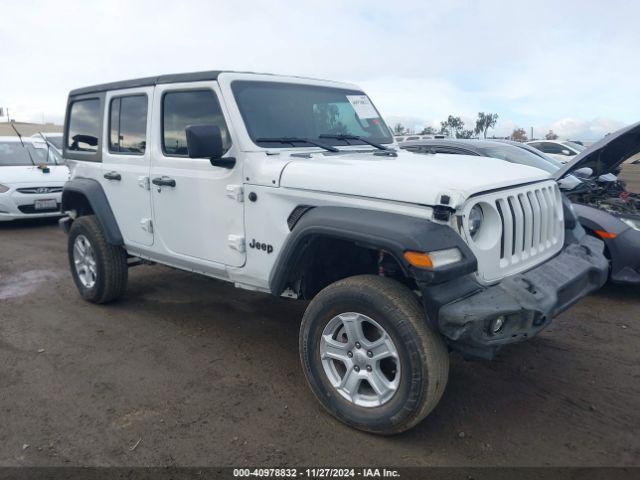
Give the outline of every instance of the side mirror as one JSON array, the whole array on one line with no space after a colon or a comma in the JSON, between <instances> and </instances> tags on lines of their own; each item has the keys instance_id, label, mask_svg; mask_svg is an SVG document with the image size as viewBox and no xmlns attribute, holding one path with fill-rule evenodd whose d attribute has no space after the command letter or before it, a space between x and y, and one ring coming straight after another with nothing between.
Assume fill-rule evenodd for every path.
<instances>
[{"instance_id":1,"label":"side mirror","mask_svg":"<svg viewBox=\"0 0 640 480\"><path fill-rule=\"evenodd\" d=\"M214 125L190 125L185 128L188 152L190 158L209 158L212 165L227 168L232 168L235 164L235 158L230 157L224 158L222 157L224 153L222 135L219 127Z\"/></svg>"},{"instance_id":2,"label":"side mirror","mask_svg":"<svg viewBox=\"0 0 640 480\"><path fill-rule=\"evenodd\" d=\"M575 155L574 153L567 149L563 149L562 152L562 154L567 156L571 156Z\"/></svg>"},{"instance_id":3,"label":"side mirror","mask_svg":"<svg viewBox=\"0 0 640 480\"><path fill-rule=\"evenodd\" d=\"M558 184L561 190L568 191L572 190L582 183L578 178L572 175L568 175L567 177L562 178L558 180Z\"/></svg>"},{"instance_id":4,"label":"side mirror","mask_svg":"<svg viewBox=\"0 0 640 480\"><path fill-rule=\"evenodd\" d=\"M598 181L602 183L606 183L615 182L617 181L617 176L611 173L607 173L602 175L598 176Z\"/></svg>"},{"instance_id":5,"label":"side mirror","mask_svg":"<svg viewBox=\"0 0 640 480\"><path fill-rule=\"evenodd\" d=\"M579 178L589 178L593 175L593 171L591 168L587 167L583 167L573 172L574 175Z\"/></svg>"}]
</instances>

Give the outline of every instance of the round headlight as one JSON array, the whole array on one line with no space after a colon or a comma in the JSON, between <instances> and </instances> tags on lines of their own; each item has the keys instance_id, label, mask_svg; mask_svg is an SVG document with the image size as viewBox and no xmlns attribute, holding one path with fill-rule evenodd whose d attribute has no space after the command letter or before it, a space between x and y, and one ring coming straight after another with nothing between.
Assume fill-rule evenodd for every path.
<instances>
[{"instance_id":1,"label":"round headlight","mask_svg":"<svg viewBox=\"0 0 640 480\"><path fill-rule=\"evenodd\" d=\"M475 205L471 210L469 214L468 225L469 232L473 240L476 238L480 230L484 217L482 209L480 205Z\"/></svg>"}]
</instances>

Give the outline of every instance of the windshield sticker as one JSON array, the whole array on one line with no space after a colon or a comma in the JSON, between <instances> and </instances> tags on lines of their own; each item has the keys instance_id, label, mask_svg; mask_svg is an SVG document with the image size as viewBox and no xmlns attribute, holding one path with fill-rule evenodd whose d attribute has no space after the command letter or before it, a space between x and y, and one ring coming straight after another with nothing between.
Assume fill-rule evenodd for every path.
<instances>
[{"instance_id":1,"label":"windshield sticker","mask_svg":"<svg viewBox=\"0 0 640 480\"><path fill-rule=\"evenodd\" d=\"M347 99L351 104L359 118L363 120L366 119L378 118L378 115L369 98L365 95L347 95Z\"/></svg>"}]
</instances>

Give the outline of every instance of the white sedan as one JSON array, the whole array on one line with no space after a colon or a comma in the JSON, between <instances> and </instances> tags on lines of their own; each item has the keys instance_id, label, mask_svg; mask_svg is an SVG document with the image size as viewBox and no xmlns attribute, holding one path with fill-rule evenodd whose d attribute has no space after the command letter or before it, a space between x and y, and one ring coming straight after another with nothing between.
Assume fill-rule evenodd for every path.
<instances>
[{"instance_id":1,"label":"white sedan","mask_svg":"<svg viewBox=\"0 0 640 480\"><path fill-rule=\"evenodd\" d=\"M63 134L59 132L39 132L31 136L34 142L41 141L47 142L55 148L56 148L60 155L62 151Z\"/></svg>"},{"instance_id":2,"label":"white sedan","mask_svg":"<svg viewBox=\"0 0 640 480\"><path fill-rule=\"evenodd\" d=\"M570 161L579 153L586 149L586 147L575 142L559 140L537 140L535 141L525 142L529 145L539 150L549 156L563 163L566 163Z\"/></svg>"},{"instance_id":3,"label":"white sedan","mask_svg":"<svg viewBox=\"0 0 640 480\"><path fill-rule=\"evenodd\" d=\"M21 139L17 137L0 137L0 222L22 218L31 218L60 216L61 193L63 185L69 178L69 171L67 167L61 164L62 160L58 153L44 142L25 137Z\"/></svg>"}]
</instances>

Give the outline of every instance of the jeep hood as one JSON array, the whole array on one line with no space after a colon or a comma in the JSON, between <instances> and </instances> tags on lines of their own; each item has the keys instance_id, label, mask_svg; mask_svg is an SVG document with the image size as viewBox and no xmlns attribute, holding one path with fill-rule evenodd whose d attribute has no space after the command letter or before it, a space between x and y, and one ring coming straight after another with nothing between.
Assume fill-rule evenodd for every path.
<instances>
[{"instance_id":1,"label":"jeep hood","mask_svg":"<svg viewBox=\"0 0 640 480\"><path fill-rule=\"evenodd\" d=\"M476 156L440 154L424 155L403 151L397 152L398 156L376 155L372 151L362 152L342 152L338 154L313 153L305 159L293 155L281 174L280 183L282 187L381 199L433 206L441 203L440 198L444 194L450 197L450 206L455 208L459 206L471 195L485 191L549 179L549 174L539 169L490 158L484 158L480 162Z\"/></svg>"},{"instance_id":2,"label":"jeep hood","mask_svg":"<svg viewBox=\"0 0 640 480\"><path fill-rule=\"evenodd\" d=\"M640 122L638 122L608 135L579 154L570 162L562 167L554 174L554 178L557 180L579 169L588 167L592 169L593 173L592 177L596 178L607 173L611 173L625 161L640 151Z\"/></svg>"}]
</instances>

